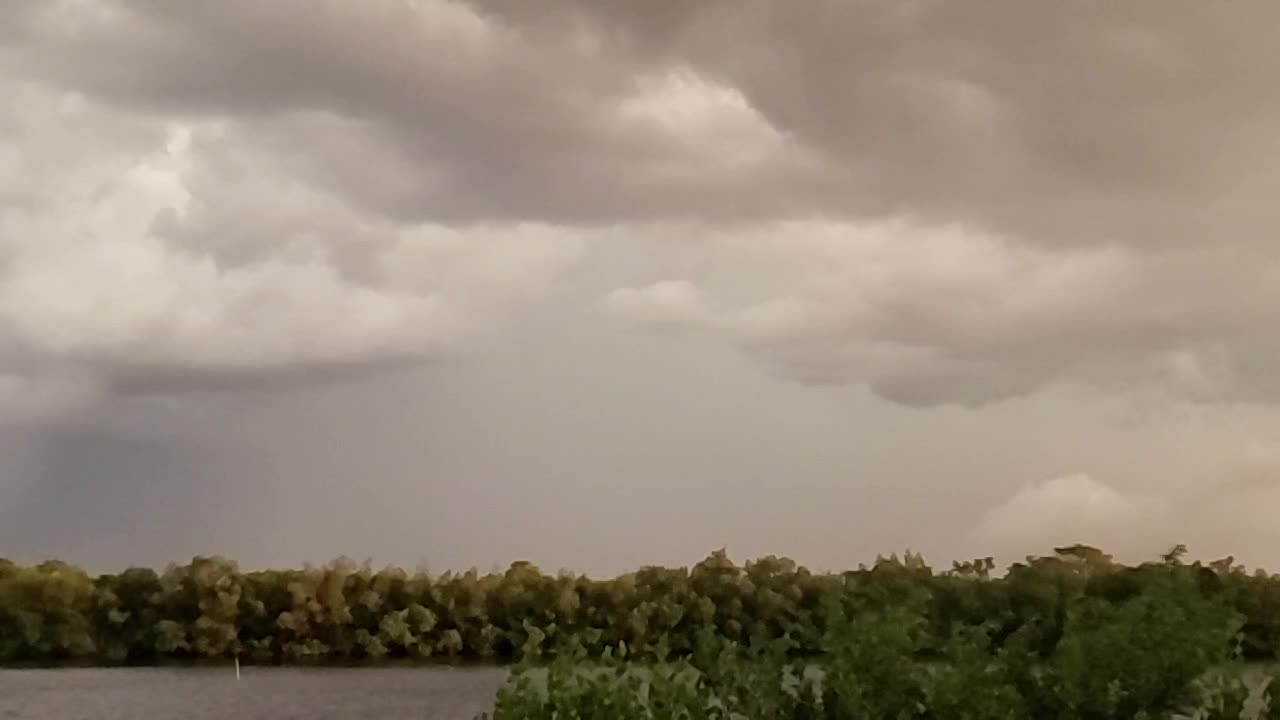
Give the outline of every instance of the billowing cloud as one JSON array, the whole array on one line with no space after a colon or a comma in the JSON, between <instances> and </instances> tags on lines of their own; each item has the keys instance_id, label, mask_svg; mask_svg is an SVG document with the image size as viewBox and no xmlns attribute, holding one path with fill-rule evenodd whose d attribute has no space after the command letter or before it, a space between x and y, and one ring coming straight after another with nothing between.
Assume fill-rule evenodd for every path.
<instances>
[{"instance_id":1,"label":"billowing cloud","mask_svg":"<svg viewBox=\"0 0 1280 720\"><path fill-rule=\"evenodd\" d=\"M449 355L501 334L549 297L587 308L602 302L623 320L705 332L789 379L816 384L865 384L882 397L914 406L986 404L1066 382L1121 390L1144 385L1198 401L1280 400L1272 359L1280 349L1273 313L1280 304L1272 199L1280 184L1279 99L1268 71L1280 57L1268 30L1276 10L1226 14L1183 0L1146 14L1095 1L1033 11L1012 0L974 9L931 0L874 8L854 3L699 0L641 12L620 1L376 0L367 3L58 1L8 3L0 13L0 133L0 363L16 387L46 387L55 373L94 387L152 388L367 371Z\"/></svg>"},{"instance_id":2,"label":"billowing cloud","mask_svg":"<svg viewBox=\"0 0 1280 720\"><path fill-rule=\"evenodd\" d=\"M321 145L315 156L349 162L377 157L361 148L361 122L336 113L298 111L255 122L232 115L179 116L126 110L73 86L63 88L0 75L13 100L0 113L9 141L0 156L0 361L6 417L42 417L61 408L72 408L115 386L175 388L238 376L303 375L326 368L380 366L447 355L492 335L520 316L531 301L556 294L556 279L579 259L583 249L581 232L542 223L501 220L461 225L395 216L365 207L357 196L333 191L294 140L346 139L329 155ZM125 19L105 5L99 15L71 4L47 7L29 23L77 33Z\"/></svg>"},{"instance_id":3,"label":"billowing cloud","mask_svg":"<svg viewBox=\"0 0 1280 720\"><path fill-rule=\"evenodd\" d=\"M1098 545L1120 556L1148 558L1186 538L1177 538L1171 509L1162 499L1123 492L1082 473L1054 478L1045 482L1027 485L1005 503L994 508L985 516L974 532L978 545L986 551L1014 559L1030 554L1041 554L1052 548L1081 543Z\"/></svg>"},{"instance_id":4,"label":"billowing cloud","mask_svg":"<svg viewBox=\"0 0 1280 720\"><path fill-rule=\"evenodd\" d=\"M146 148L127 153L105 148L84 157L34 151L17 158L11 194L36 177L45 180L38 206L12 205L0 213L6 259L0 281L0 327L12 357L44 358L107 375L151 368L183 368L192 372L251 371L430 357L451 351L516 313L521 303L552 290L555 277L574 262L582 249L578 234L531 223L454 227L433 223L404 223L361 212L283 169L268 148L254 154L252 130L177 127ZM43 122L80 123L87 109L71 109L68 116L39 118Z\"/></svg>"},{"instance_id":5,"label":"billowing cloud","mask_svg":"<svg viewBox=\"0 0 1280 720\"><path fill-rule=\"evenodd\" d=\"M1018 560L1029 554L1042 554L1053 548L1079 543L1096 545L1127 561L1151 559L1176 544L1188 544L1196 556L1213 558L1235 552L1237 559L1255 562L1270 560L1264 548L1274 546L1280 535L1271 510L1280 499L1280 475L1273 455L1255 455L1190 488L1178 489L1163 487L1153 491L1122 489L1084 474L1067 475L1024 486L1008 500L987 512L970 534L969 541L979 552L998 555L1005 560Z\"/></svg>"},{"instance_id":6,"label":"billowing cloud","mask_svg":"<svg viewBox=\"0 0 1280 720\"><path fill-rule=\"evenodd\" d=\"M1238 267L1216 250L1152 255L1124 242L1101 246L1044 246L958 224L936 225L902 219L862 222L790 221L720 232L703 228L660 231L696 239L698 260L674 259L669 277L654 269L640 284L619 288L609 298L610 307L626 321L684 325L708 332L764 362L784 376L816 384L865 383L883 397L910 405L977 405L1039 390L1056 383L1082 383L1113 391L1144 387L1195 400L1276 400L1280 387L1260 360L1270 354L1278 338L1262 321L1268 305L1279 303L1270 266ZM1221 294L1188 293L1209 272L1234 275L1234 283Z\"/></svg>"}]
</instances>

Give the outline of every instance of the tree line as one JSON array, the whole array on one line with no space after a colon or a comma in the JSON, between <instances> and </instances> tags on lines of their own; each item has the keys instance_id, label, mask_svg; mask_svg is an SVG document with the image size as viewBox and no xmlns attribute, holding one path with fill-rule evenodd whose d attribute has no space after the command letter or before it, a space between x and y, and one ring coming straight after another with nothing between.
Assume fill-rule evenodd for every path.
<instances>
[{"instance_id":1,"label":"tree line","mask_svg":"<svg viewBox=\"0 0 1280 720\"><path fill-rule=\"evenodd\" d=\"M721 550L688 568L648 567L608 580L566 573L547 574L528 562L515 562L505 572L432 574L393 568L376 569L344 559L304 569L243 572L233 560L203 556L159 572L141 567L95 577L70 564L54 561L27 566L0 559L0 664L145 664L238 658L255 663L368 663L389 660L508 663L535 656L547 662L562 654L598 658L625 648L631 658L663 662L692 657L716 641L749 648L782 641L790 657L830 656L830 633L847 619L919 607L913 653L921 657L947 655L958 632L980 627L994 648L1016 641L1045 653L1057 647L1081 603L1112 610L1153 590L1173 567L1199 597L1240 617L1238 631L1220 641L1248 660L1280 657L1280 577L1239 567L1230 558L1210 563L1186 563L1181 545L1156 562L1127 567L1093 547L1077 545L1030 558L997 576L989 557L934 570L918 555L891 556L844 573L814 573L786 558L771 556L737 565Z\"/></svg>"}]
</instances>

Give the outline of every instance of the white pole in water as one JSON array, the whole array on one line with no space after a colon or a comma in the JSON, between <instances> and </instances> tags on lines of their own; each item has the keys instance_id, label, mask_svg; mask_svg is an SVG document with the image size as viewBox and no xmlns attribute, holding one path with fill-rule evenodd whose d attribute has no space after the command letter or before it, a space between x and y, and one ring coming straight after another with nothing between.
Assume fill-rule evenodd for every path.
<instances>
[{"instance_id":1,"label":"white pole in water","mask_svg":"<svg viewBox=\"0 0 1280 720\"><path fill-rule=\"evenodd\" d=\"M240 680L241 675L240 670L240 666L238 658L238 654L234 657L235 665L235 669L236 679Z\"/></svg>"}]
</instances>

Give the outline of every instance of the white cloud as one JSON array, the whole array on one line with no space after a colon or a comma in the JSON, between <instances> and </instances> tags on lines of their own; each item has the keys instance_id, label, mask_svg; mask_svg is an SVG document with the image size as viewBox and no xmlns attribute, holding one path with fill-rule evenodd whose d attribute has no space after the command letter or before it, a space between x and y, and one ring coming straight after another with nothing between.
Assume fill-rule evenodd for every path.
<instances>
[{"instance_id":1,"label":"white cloud","mask_svg":"<svg viewBox=\"0 0 1280 720\"><path fill-rule=\"evenodd\" d=\"M966 539L976 553L1015 562L1029 554L1044 554L1053 548L1079 543L1100 547L1123 561L1149 560L1176 544L1188 544L1194 557L1214 559L1230 552L1247 563L1268 560L1266 550L1280 540L1280 526L1275 522L1274 509L1280 501L1280 469L1274 451L1245 453L1239 461L1222 466L1213 477L1204 477L1188 488L1161 487L1146 491L1119 488L1084 474L1063 475L1044 482L1028 484L982 517Z\"/></svg>"},{"instance_id":2,"label":"white cloud","mask_svg":"<svg viewBox=\"0 0 1280 720\"><path fill-rule=\"evenodd\" d=\"M680 182L691 178L713 174L768 172L789 166L797 168L819 164L791 139L776 129L736 88L713 82L687 67L640 78L634 91L619 101L617 111L621 131L655 135L658 142L669 145L670 150L655 157L645 167L650 182Z\"/></svg>"},{"instance_id":3,"label":"white cloud","mask_svg":"<svg viewBox=\"0 0 1280 720\"><path fill-rule=\"evenodd\" d=\"M396 220L367 212L296 171L270 142L271 134L229 121L169 126L143 116L126 122L104 108L27 87L25 101L6 118L19 129L0 163L0 197L11 199L0 210L0 367L23 361L24 376L4 376L10 415L47 413L93 395L81 387L104 388L120 373L155 370L169 375L290 369L422 359L462 348L518 317L528 305L556 293L556 278L577 261L583 250L582 233L548 225L507 223L462 227ZM86 380L71 385L39 369L42 365L76 367Z\"/></svg>"},{"instance_id":4,"label":"white cloud","mask_svg":"<svg viewBox=\"0 0 1280 720\"><path fill-rule=\"evenodd\" d=\"M1186 538L1178 538L1170 509L1162 499L1120 491L1085 474L1072 474L1025 486L1006 502L989 511L973 532L973 540L982 552L1008 559L1019 559L1029 554L1042 554L1055 547L1081 543L1097 546L1123 559L1146 559Z\"/></svg>"}]
</instances>

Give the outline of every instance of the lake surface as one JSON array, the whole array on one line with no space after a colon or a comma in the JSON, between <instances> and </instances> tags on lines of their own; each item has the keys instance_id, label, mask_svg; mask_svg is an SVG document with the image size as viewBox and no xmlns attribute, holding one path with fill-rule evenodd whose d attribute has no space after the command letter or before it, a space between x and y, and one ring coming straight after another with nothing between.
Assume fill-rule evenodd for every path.
<instances>
[{"instance_id":1,"label":"lake surface","mask_svg":"<svg viewBox=\"0 0 1280 720\"><path fill-rule=\"evenodd\" d=\"M223 669L112 669L0 670L0 720L471 720L480 712L490 711L496 691L506 678L504 669L407 668L333 669L244 668L238 682L231 667Z\"/></svg>"}]
</instances>

